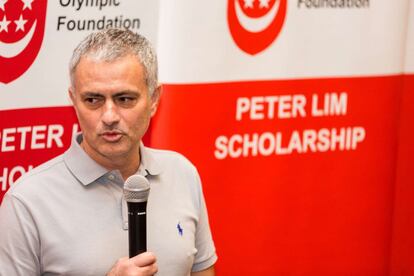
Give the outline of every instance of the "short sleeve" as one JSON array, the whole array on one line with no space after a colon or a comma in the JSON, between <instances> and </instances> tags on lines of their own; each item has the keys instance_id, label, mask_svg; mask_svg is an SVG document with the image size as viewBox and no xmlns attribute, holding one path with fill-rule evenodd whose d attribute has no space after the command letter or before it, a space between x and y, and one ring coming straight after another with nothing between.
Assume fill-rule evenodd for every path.
<instances>
[{"instance_id":1,"label":"short sleeve","mask_svg":"<svg viewBox=\"0 0 414 276\"><path fill-rule=\"evenodd\" d=\"M3 201L0 206L0 258L1 262L0 271L0 275L6 275L10 276L19 275L40 275L40 268L39 253L40 249L37 230L31 215L24 204L19 199L15 197L9 192L4 196Z\"/></svg>"},{"instance_id":2,"label":"short sleeve","mask_svg":"<svg viewBox=\"0 0 414 276\"><path fill-rule=\"evenodd\" d=\"M217 260L216 252L209 225L207 209L204 197L202 191L200 178L197 173L197 179L199 203L199 218L196 231L195 244L197 251L192 269L192 272L200 271L208 268L214 264Z\"/></svg>"}]
</instances>

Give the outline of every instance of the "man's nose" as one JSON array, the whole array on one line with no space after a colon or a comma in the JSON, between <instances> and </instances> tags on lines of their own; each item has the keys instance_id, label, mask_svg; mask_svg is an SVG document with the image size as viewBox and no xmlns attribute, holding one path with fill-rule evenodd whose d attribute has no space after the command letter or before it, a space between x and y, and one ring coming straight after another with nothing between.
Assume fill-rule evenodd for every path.
<instances>
[{"instance_id":1,"label":"man's nose","mask_svg":"<svg viewBox=\"0 0 414 276\"><path fill-rule=\"evenodd\" d=\"M107 100L105 103L105 105L103 107L102 122L106 125L110 126L115 124L119 122L120 118L117 107L112 100Z\"/></svg>"}]
</instances>

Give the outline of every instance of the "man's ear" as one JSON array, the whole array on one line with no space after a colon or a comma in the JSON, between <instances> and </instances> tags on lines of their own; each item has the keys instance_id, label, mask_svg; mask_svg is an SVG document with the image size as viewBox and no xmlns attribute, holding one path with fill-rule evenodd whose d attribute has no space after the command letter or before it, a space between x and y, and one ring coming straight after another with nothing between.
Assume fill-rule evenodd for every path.
<instances>
[{"instance_id":1,"label":"man's ear","mask_svg":"<svg viewBox=\"0 0 414 276\"><path fill-rule=\"evenodd\" d=\"M75 99L74 90L72 86L71 85L68 89L68 94L70 99L72 103L73 106L75 103Z\"/></svg>"},{"instance_id":2,"label":"man's ear","mask_svg":"<svg viewBox=\"0 0 414 276\"><path fill-rule=\"evenodd\" d=\"M76 103L76 97L74 89L71 85L68 90L68 94L70 99L72 103L72 105L76 113L76 115L78 115L78 111Z\"/></svg>"},{"instance_id":3,"label":"man's ear","mask_svg":"<svg viewBox=\"0 0 414 276\"><path fill-rule=\"evenodd\" d=\"M152 95L151 96L151 116L152 118L155 114L157 110L160 98L160 97L162 90L162 86L159 84L154 90Z\"/></svg>"}]
</instances>

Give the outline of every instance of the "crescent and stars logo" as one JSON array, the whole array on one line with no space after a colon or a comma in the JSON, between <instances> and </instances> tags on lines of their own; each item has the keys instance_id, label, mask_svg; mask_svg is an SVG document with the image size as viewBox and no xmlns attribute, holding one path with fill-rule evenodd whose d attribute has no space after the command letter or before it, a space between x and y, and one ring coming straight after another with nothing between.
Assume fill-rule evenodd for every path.
<instances>
[{"instance_id":1,"label":"crescent and stars logo","mask_svg":"<svg viewBox=\"0 0 414 276\"><path fill-rule=\"evenodd\" d=\"M287 7L287 0L228 0L228 23L231 35L239 48L250 55L254 55L264 50L276 39L282 28L285 19Z\"/></svg>"},{"instance_id":2,"label":"crescent and stars logo","mask_svg":"<svg viewBox=\"0 0 414 276\"><path fill-rule=\"evenodd\" d=\"M45 24L47 0L0 0L0 82L5 83L9 83L21 76L32 64L37 56L43 40Z\"/></svg>"}]
</instances>

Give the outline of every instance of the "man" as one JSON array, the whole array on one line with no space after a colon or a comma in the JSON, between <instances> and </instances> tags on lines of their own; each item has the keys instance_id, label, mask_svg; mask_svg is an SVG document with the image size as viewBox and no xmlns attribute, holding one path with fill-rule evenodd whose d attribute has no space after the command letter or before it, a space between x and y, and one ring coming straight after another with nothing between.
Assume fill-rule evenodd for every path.
<instances>
[{"instance_id":1,"label":"man","mask_svg":"<svg viewBox=\"0 0 414 276\"><path fill-rule=\"evenodd\" d=\"M197 171L191 163L177 153L146 148L142 145L141 140L148 127L151 118L156 111L160 93L157 77L157 64L155 52L145 38L126 30L110 29L89 35L74 51L70 65L71 85L68 92L73 104L83 133L77 135L68 151L26 174L5 195L0 211L0 275L153 275L158 271L157 275L192 275L205 276L214 275L214 264L217 258L209 227L206 208ZM147 210L148 251L130 259L125 257L128 253L128 238L126 205L122 195L123 180L134 174L141 174L149 180L151 188Z\"/></svg>"}]
</instances>

